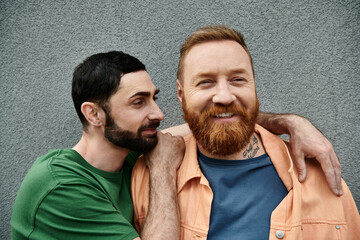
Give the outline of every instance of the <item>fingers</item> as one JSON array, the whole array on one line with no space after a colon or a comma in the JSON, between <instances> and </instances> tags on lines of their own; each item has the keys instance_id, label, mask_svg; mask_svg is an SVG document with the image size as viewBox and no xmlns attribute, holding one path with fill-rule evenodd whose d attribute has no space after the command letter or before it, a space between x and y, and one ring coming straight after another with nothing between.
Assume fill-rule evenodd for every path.
<instances>
[{"instance_id":1,"label":"fingers","mask_svg":"<svg viewBox=\"0 0 360 240\"><path fill-rule=\"evenodd\" d=\"M330 157L333 169L335 176L336 188L339 196L343 194L342 188L341 177L341 166L339 161L333 149L332 150L330 154Z\"/></svg>"},{"instance_id":2,"label":"fingers","mask_svg":"<svg viewBox=\"0 0 360 240\"><path fill-rule=\"evenodd\" d=\"M175 144L176 145L180 147L180 148L185 146L184 143L184 139L183 137L178 135L174 136L170 133L169 132L165 133L158 132L158 137L163 139L163 140L167 142L169 141L173 141Z\"/></svg>"},{"instance_id":3,"label":"fingers","mask_svg":"<svg viewBox=\"0 0 360 240\"><path fill-rule=\"evenodd\" d=\"M307 173L305 159L304 154L301 152L297 151L293 153L293 155L294 163L298 172L298 179L300 182L304 182L306 178Z\"/></svg>"},{"instance_id":4,"label":"fingers","mask_svg":"<svg viewBox=\"0 0 360 240\"><path fill-rule=\"evenodd\" d=\"M319 154L316 158L320 163L322 168L324 172L328 183L333 193L334 192L338 196L342 195L341 171L341 166L333 147L331 143L327 140L325 140L323 154Z\"/></svg>"},{"instance_id":5,"label":"fingers","mask_svg":"<svg viewBox=\"0 0 360 240\"><path fill-rule=\"evenodd\" d=\"M169 143L170 142L172 141L176 145L181 147L184 146L184 140L182 136L174 136L170 133L164 133L158 132L158 138L160 138L164 141Z\"/></svg>"},{"instance_id":6,"label":"fingers","mask_svg":"<svg viewBox=\"0 0 360 240\"><path fill-rule=\"evenodd\" d=\"M326 179L330 188L333 193L337 195L341 195L342 194L338 188L338 185L342 185L341 184L341 177L340 180L340 184L338 182L338 178L337 174L333 165L333 161L328 154L322 154L317 156L317 161L320 162L321 166L322 169L326 177ZM330 162L329 160L330 157Z\"/></svg>"}]
</instances>

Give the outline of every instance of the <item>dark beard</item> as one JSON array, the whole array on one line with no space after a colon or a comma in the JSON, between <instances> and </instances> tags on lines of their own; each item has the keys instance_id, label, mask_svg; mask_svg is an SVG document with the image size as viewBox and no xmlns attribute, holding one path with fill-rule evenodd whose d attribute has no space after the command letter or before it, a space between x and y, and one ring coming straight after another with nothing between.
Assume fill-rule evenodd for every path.
<instances>
[{"instance_id":1,"label":"dark beard","mask_svg":"<svg viewBox=\"0 0 360 240\"><path fill-rule=\"evenodd\" d=\"M251 135L254 133L255 124L259 109L259 104L257 98L255 108L248 111L242 107L234 104L227 106L214 105L204 111L198 116L187 108L185 99L183 97L183 105L184 119L188 124L193 134L199 145L212 155L225 156L241 151L249 143ZM218 124L211 122L210 117L223 112L228 112L233 113L240 118L237 122L226 124Z\"/></svg>"},{"instance_id":2,"label":"dark beard","mask_svg":"<svg viewBox=\"0 0 360 240\"><path fill-rule=\"evenodd\" d=\"M157 145L158 141L157 134L154 134L150 136L145 136L147 137L142 136L142 131L148 128L156 128L160 125L159 121L153 121L146 125L142 125L138 130L136 134L130 131L121 129L118 125L116 125L112 117L105 110L106 116L106 122L104 135L106 139L107 139L113 144L117 146L135 151L141 153L143 153L153 149Z\"/></svg>"}]
</instances>

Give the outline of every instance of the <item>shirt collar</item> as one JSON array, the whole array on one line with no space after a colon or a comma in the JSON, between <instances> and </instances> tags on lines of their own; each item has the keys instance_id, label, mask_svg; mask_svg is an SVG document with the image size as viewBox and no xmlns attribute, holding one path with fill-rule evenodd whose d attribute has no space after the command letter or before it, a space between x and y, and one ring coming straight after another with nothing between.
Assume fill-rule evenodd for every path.
<instances>
[{"instance_id":1,"label":"shirt collar","mask_svg":"<svg viewBox=\"0 0 360 240\"><path fill-rule=\"evenodd\" d=\"M255 131L260 135L263 145L273 164L278 174L288 191L292 188L293 184L291 174L294 174L293 169L293 164L287 147L283 140L278 136L273 134L262 127L256 124L255 127Z\"/></svg>"},{"instance_id":2,"label":"shirt collar","mask_svg":"<svg viewBox=\"0 0 360 240\"><path fill-rule=\"evenodd\" d=\"M293 164L288 150L283 140L276 135L269 132L261 126L256 124L255 126L255 130L261 137L262 142L264 147L272 162L279 176L283 182L289 192L293 185L292 181L291 174L294 174L293 168ZM177 180L178 188L177 188L179 193L187 182L194 178L200 178L200 183L209 186L208 181L202 173L197 159L197 148L196 141L192 134L185 136L184 139L186 147L184 156L183 161L178 171L178 176Z\"/></svg>"}]
</instances>

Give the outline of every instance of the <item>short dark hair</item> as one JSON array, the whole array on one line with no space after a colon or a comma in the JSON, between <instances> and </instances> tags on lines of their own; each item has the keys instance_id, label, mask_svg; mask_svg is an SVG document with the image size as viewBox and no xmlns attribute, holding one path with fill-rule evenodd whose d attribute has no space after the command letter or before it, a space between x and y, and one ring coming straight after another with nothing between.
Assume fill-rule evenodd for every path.
<instances>
[{"instance_id":1,"label":"short dark hair","mask_svg":"<svg viewBox=\"0 0 360 240\"><path fill-rule=\"evenodd\" d=\"M145 65L136 58L121 51L111 51L111 52L95 54L85 59L83 63L79 64L74 70L72 82L72 97L76 111L85 130L88 125L88 123L81 111L81 106L84 102L88 101L96 103L103 108L107 103L110 97L117 91L120 84L121 77L125 74L142 70L146 70Z\"/></svg>"}]
</instances>

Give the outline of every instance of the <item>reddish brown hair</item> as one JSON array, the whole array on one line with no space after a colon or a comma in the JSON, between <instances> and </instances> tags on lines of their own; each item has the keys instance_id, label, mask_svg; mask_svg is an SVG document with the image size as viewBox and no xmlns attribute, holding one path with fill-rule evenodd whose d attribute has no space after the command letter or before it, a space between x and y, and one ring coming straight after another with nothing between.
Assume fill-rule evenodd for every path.
<instances>
[{"instance_id":1,"label":"reddish brown hair","mask_svg":"<svg viewBox=\"0 0 360 240\"><path fill-rule=\"evenodd\" d=\"M246 51L250 58L251 64L253 70L252 58L250 53L244 40L243 35L239 32L231 28L226 26L219 25L217 26L207 26L199 29L189 36L183 44L180 49L180 56L178 65L177 78L181 83L183 82L182 77L184 62L185 57L192 47L198 44L206 42L213 41L230 40L238 42Z\"/></svg>"}]
</instances>

